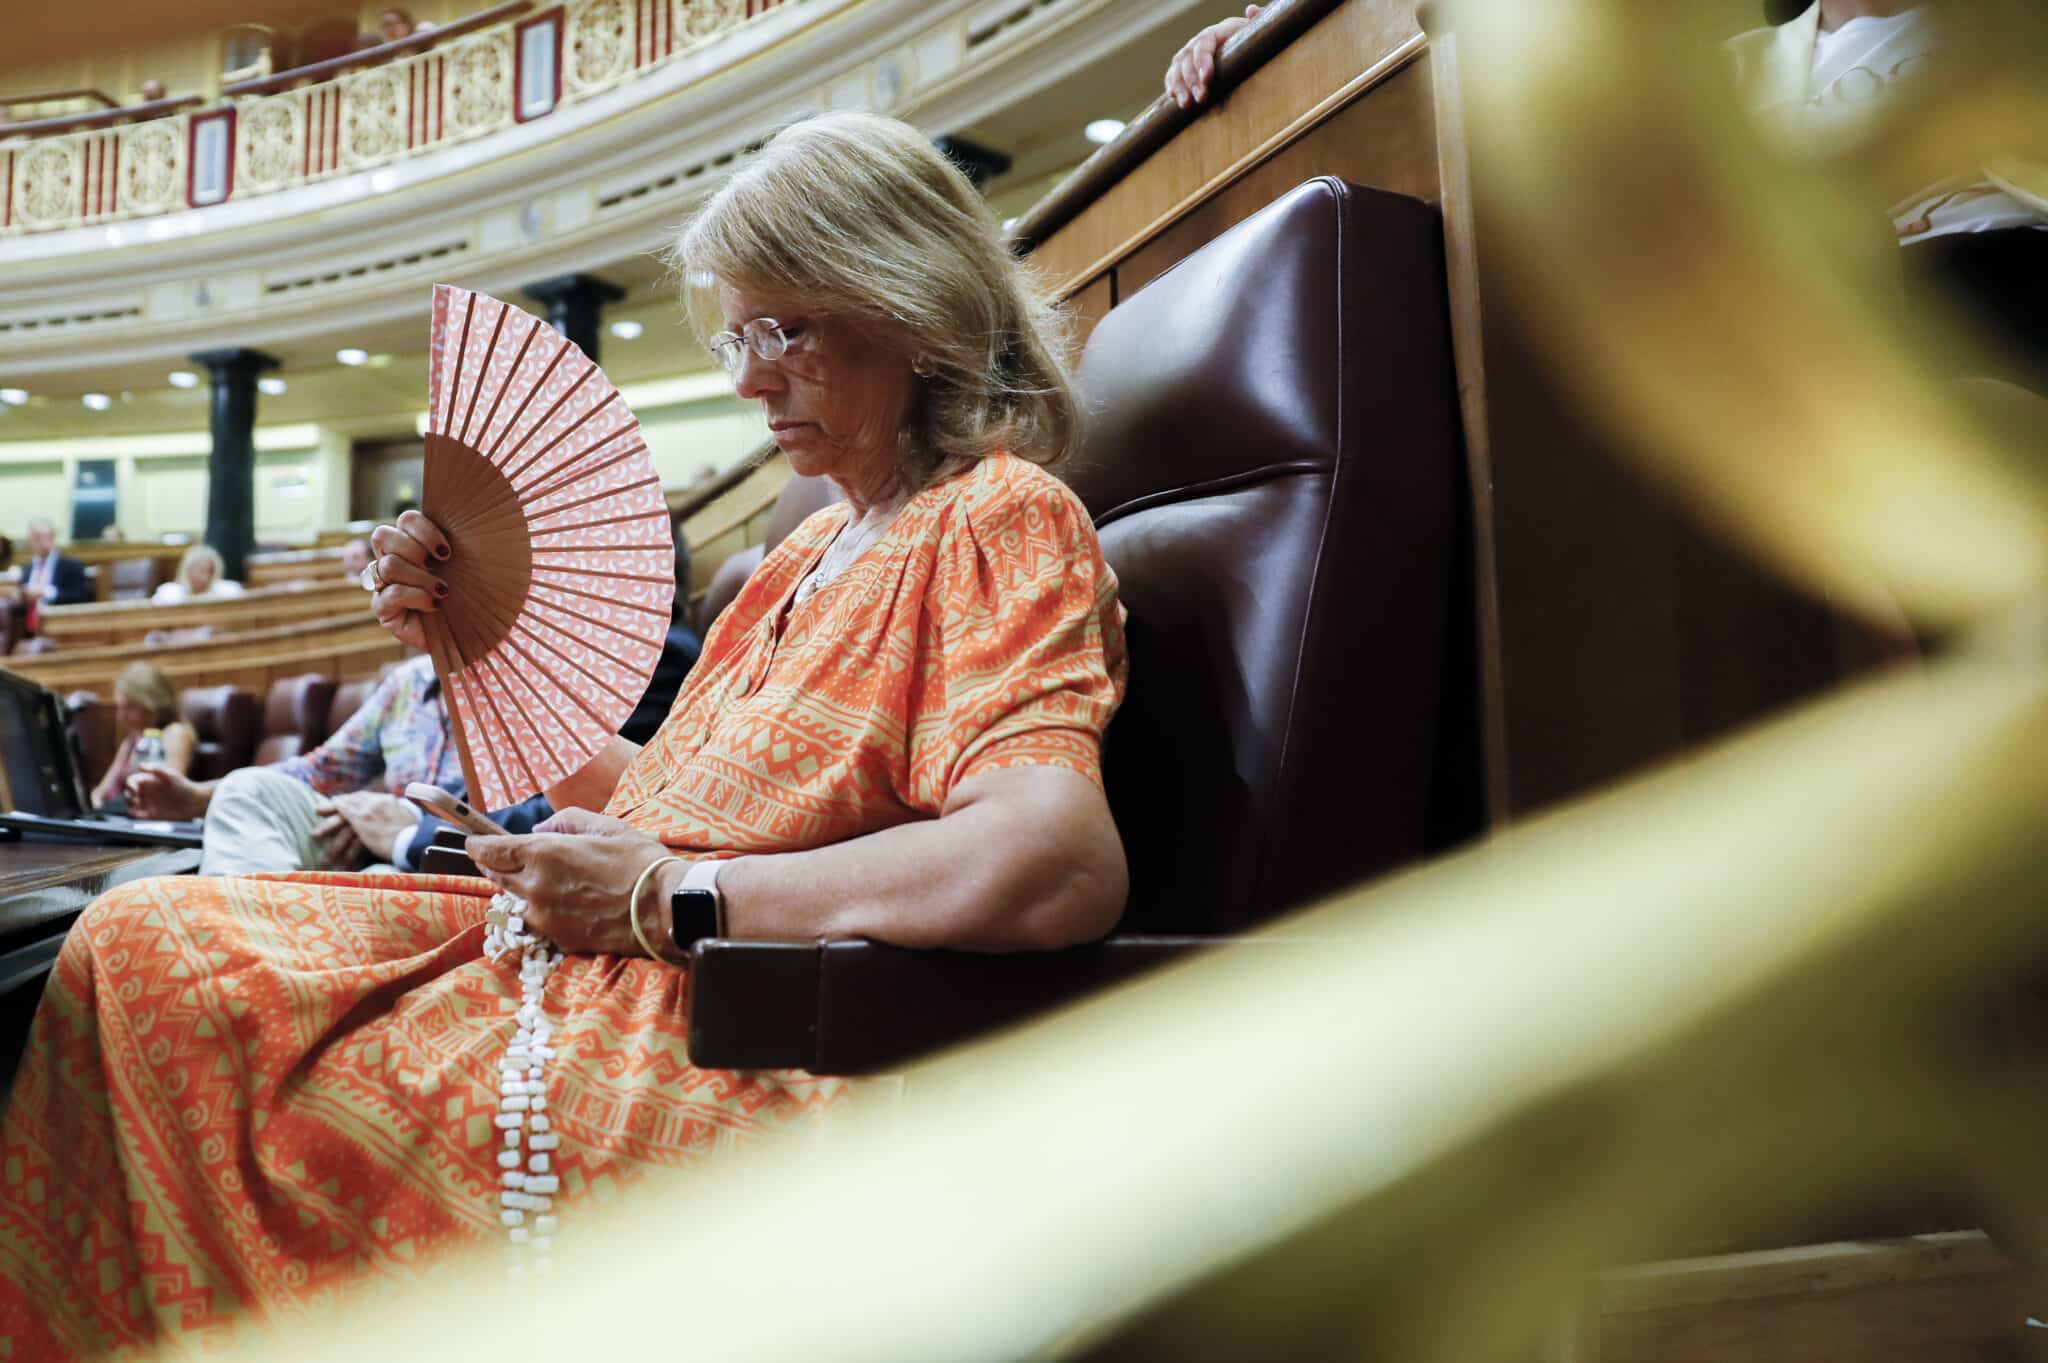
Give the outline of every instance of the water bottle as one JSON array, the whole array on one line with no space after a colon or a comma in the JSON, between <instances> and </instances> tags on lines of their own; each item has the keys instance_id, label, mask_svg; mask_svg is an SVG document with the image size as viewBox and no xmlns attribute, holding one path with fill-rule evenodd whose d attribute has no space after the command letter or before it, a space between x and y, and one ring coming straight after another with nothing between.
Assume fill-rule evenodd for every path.
<instances>
[{"instance_id":1,"label":"water bottle","mask_svg":"<svg viewBox=\"0 0 2048 1363\"><path fill-rule=\"evenodd\" d=\"M149 728L144 730L135 747L132 759L132 766L138 769L145 766L164 763L166 755L161 729Z\"/></svg>"}]
</instances>

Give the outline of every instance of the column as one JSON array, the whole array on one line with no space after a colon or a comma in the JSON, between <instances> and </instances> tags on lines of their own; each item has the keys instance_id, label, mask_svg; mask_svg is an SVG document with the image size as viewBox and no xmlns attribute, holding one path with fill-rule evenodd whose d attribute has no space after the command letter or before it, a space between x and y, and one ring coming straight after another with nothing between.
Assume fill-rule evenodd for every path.
<instances>
[{"instance_id":1,"label":"column","mask_svg":"<svg viewBox=\"0 0 2048 1363\"><path fill-rule=\"evenodd\" d=\"M277 367L277 359L244 347L194 353L190 359L205 368L210 376L212 453L209 462L209 483L206 540L223 556L226 578L239 581L244 577L246 558L253 547L254 525L253 475L254 455L253 435L257 399L256 380L264 371Z\"/></svg>"},{"instance_id":2,"label":"column","mask_svg":"<svg viewBox=\"0 0 2048 1363\"><path fill-rule=\"evenodd\" d=\"M548 322L579 347L593 363L600 362L601 311L606 304L624 299L625 291L597 277L578 273L553 277L530 284L523 291L528 297L546 305Z\"/></svg>"}]
</instances>

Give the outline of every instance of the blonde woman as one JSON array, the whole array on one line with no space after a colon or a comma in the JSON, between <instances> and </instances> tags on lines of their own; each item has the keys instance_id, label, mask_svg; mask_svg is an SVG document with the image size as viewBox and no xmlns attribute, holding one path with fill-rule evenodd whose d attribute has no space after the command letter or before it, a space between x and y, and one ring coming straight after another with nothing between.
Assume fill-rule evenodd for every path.
<instances>
[{"instance_id":1,"label":"blonde woman","mask_svg":"<svg viewBox=\"0 0 2048 1363\"><path fill-rule=\"evenodd\" d=\"M109 768L91 795L95 807L106 807L123 795L127 779L140 768L135 759L136 745L148 729L160 729L164 750L161 760L148 765L182 776L188 773L198 740L195 728L178 717L176 693L163 673L151 663L138 661L127 666L117 677L114 686L115 724L121 740Z\"/></svg>"},{"instance_id":2,"label":"blonde woman","mask_svg":"<svg viewBox=\"0 0 2048 1363\"><path fill-rule=\"evenodd\" d=\"M223 558L212 546L196 545L185 553L173 579L158 586L151 600L158 604L176 604L190 601L234 598L244 594L243 585L225 578Z\"/></svg>"},{"instance_id":3,"label":"blonde woman","mask_svg":"<svg viewBox=\"0 0 2048 1363\"><path fill-rule=\"evenodd\" d=\"M1100 784L1100 740L1125 686L1122 610L1086 510L1046 468L1072 444L1077 418L1056 320L978 193L914 128L840 113L792 126L767 142L684 229L673 254L709 344L799 472L829 476L846 496L785 538L718 620L665 722L643 748L621 739L548 794L561 813L531 836L471 839L470 853L566 956L522 969L482 957L488 899L474 881L352 876L157 880L109 893L66 939L0 1138L0 1162L35 1167L40 1198L0 1181L0 1327L24 1354L148 1347L174 1336L208 1337L235 1308L280 1312L353 1278L404 1274L416 1256L483 1239L551 1239L556 1201L623 1188L649 1167L678 1166L857 1096L843 1080L695 1068L685 1048L688 943L710 933L793 941L845 938L990 951L1052 948L1100 937L1122 912L1127 868ZM460 549L421 513L374 531L376 612L412 645L444 594L435 570ZM210 956L235 962L223 978L166 969ZM76 1253L76 1224L94 1226L95 1257Z\"/></svg>"}]
</instances>

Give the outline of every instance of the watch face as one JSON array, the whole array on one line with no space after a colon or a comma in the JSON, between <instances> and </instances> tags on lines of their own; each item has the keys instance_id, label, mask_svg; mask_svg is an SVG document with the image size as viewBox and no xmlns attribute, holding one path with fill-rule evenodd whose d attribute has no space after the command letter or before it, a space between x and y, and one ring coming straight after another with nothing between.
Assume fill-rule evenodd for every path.
<instances>
[{"instance_id":1,"label":"watch face","mask_svg":"<svg viewBox=\"0 0 2048 1363\"><path fill-rule=\"evenodd\" d=\"M717 933L717 895L712 889L680 889L671 895L671 932L673 944L686 953L700 940L715 937Z\"/></svg>"}]
</instances>

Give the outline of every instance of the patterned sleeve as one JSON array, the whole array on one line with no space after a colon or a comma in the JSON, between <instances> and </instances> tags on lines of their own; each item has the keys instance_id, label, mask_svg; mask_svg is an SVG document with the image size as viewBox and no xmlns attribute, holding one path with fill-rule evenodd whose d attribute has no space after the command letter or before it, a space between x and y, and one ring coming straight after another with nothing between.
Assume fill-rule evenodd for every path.
<instances>
[{"instance_id":1,"label":"patterned sleeve","mask_svg":"<svg viewBox=\"0 0 2048 1363\"><path fill-rule=\"evenodd\" d=\"M937 809L960 782L979 773L1016 766L1057 764L1101 783L1101 738L1123 695L1127 675L1122 608L1088 516L1072 493L1048 475L999 483L997 494L959 508L937 543L915 663L923 675L913 710L910 750L912 785L918 797Z\"/></svg>"},{"instance_id":2,"label":"patterned sleeve","mask_svg":"<svg viewBox=\"0 0 2048 1363\"><path fill-rule=\"evenodd\" d=\"M385 768L381 734L384 726L417 701L414 669L402 666L389 673L351 717L325 741L310 751L277 763L273 770L304 783L323 796L369 788Z\"/></svg>"}]
</instances>

